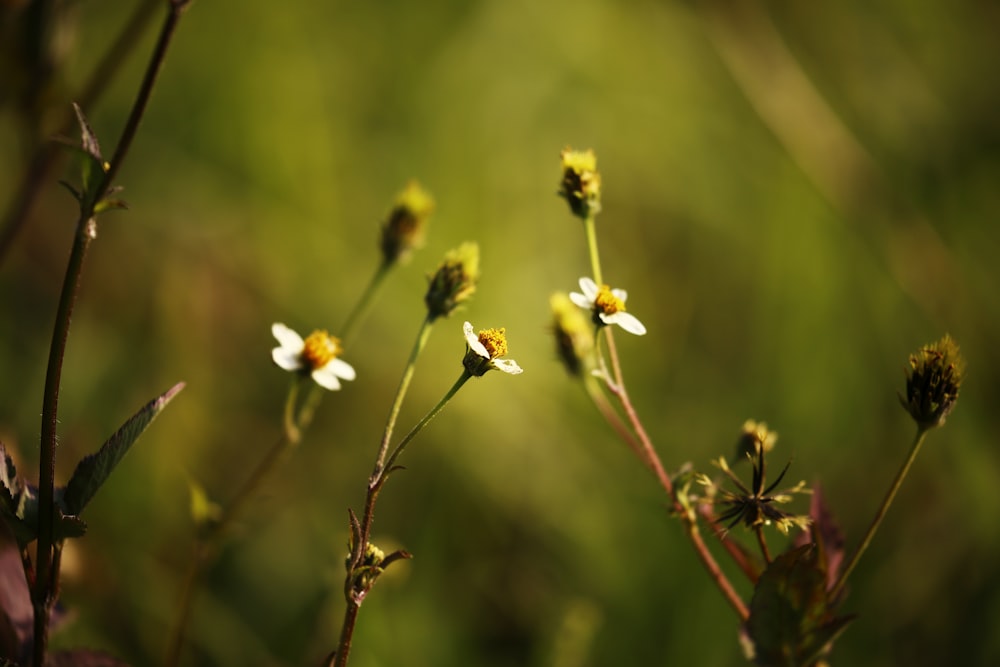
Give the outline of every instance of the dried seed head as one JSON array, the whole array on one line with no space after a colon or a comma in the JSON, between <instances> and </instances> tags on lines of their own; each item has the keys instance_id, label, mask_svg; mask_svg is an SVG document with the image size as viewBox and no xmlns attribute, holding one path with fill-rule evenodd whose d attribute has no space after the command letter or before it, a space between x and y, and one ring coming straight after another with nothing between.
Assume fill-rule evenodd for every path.
<instances>
[{"instance_id":1,"label":"dried seed head","mask_svg":"<svg viewBox=\"0 0 1000 667\"><path fill-rule=\"evenodd\" d=\"M900 400L904 408L909 412L920 428L927 429L942 425L956 402L965 371L965 362L960 353L959 347L949 335L945 335L940 341L923 347L916 353L909 356L909 367L906 371L906 396L900 395Z\"/></svg>"}]
</instances>

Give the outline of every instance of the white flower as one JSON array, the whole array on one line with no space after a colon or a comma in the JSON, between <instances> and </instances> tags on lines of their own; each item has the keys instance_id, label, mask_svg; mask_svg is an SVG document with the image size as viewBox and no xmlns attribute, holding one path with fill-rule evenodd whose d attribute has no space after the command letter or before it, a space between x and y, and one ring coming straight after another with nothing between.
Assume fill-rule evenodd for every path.
<instances>
[{"instance_id":1,"label":"white flower","mask_svg":"<svg viewBox=\"0 0 1000 667\"><path fill-rule=\"evenodd\" d=\"M274 323L272 327L272 333L281 346L272 349L272 358L277 365L285 370L307 374L319 385L330 390L337 390L341 388L340 380L355 380L356 374L352 366L337 357L343 351L339 339L331 336L325 331L319 330L313 332L304 340L298 333L281 323Z\"/></svg>"},{"instance_id":2,"label":"white flower","mask_svg":"<svg viewBox=\"0 0 1000 667\"><path fill-rule=\"evenodd\" d=\"M475 376L483 376L488 370L495 369L510 374L519 374L524 371L515 361L498 359L507 354L507 343L504 329L486 329L476 334L471 323L465 322L463 326L464 334L468 347L463 363L468 371Z\"/></svg>"},{"instance_id":3,"label":"white flower","mask_svg":"<svg viewBox=\"0 0 1000 667\"><path fill-rule=\"evenodd\" d=\"M595 323L602 325L616 324L626 331L636 335L643 335L647 332L645 326L635 317L629 313L625 312L625 302L627 298L627 292L622 289L613 289L606 285L598 286L590 277L582 277L578 282L583 293L571 292L569 296L573 303L582 308L592 311Z\"/></svg>"}]
</instances>

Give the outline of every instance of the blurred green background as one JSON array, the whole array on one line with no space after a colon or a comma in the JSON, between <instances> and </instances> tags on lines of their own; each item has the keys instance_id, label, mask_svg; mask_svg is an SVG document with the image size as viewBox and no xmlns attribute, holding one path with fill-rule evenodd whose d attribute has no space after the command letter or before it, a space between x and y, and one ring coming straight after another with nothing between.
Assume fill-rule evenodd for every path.
<instances>
[{"instance_id":1,"label":"blurred green background","mask_svg":"<svg viewBox=\"0 0 1000 667\"><path fill-rule=\"evenodd\" d=\"M446 250L468 239L480 242L483 276L476 297L463 312L436 326L399 423L406 430L445 393L460 372L462 321L505 328L522 376L489 375L468 385L415 443L379 502L374 537L382 547L411 550L414 560L391 569L361 609L352 665L740 665L734 616L699 566L653 479L615 438L556 362L549 333L548 297L589 272L582 228L557 196L560 150L594 147L605 186L598 231L606 281L629 289L629 307L650 329L644 338L617 336L632 396L669 468L730 453L745 418L763 420L780 433L777 455L794 459L789 479L821 483L852 547L863 532L908 446L914 428L897 401L907 354L949 332L961 343L970 368L959 404L943 430L933 433L853 581L846 610L861 614L835 648L833 665L980 665L1000 663L1000 448L1000 299L996 298L1000 249L1000 9L987 0L859 2L548 2L220 3L196 0L184 16L133 151L119 177L131 211L105 215L88 260L67 354L61 405L60 479L145 401L182 379L188 386L136 446L84 515L91 529L67 554L62 598L74 617L52 645L103 648L137 665L159 664L191 545L187 482L192 477L226 500L276 436L288 377L269 360L272 321L304 331L339 327L376 266L378 226L404 182L417 177L439 202L425 248L390 278L358 340L345 354L359 378L326 400L300 451L271 478L200 590L185 665L317 665L339 633L348 507L359 508L386 414L423 313L424 280ZM73 202L52 180L0 269L0 437L34 478L45 360L74 220ZM137 3L73 3L64 27L65 55L46 103L63 110ZM85 110L109 155L123 125L153 42L153 26L98 103ZM32 144L8 95L0 121L0 204L7 207Z\"/></svg>"}]
</instances>

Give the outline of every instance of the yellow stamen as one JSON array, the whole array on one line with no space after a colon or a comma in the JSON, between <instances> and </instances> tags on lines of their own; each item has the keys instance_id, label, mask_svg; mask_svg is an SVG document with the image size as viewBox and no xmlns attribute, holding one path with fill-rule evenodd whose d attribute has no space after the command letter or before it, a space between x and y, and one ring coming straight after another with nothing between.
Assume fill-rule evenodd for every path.
<instances>
[{"instance_id":1,"label":"yellow stamen","mask_svg":"<svg viewBox=\"0 0 1000 667\"><path fill-rule=\"evenodd\" d=\"M479 332L478 339L490 355L490 359L494 359L507 355L508 347L505 335L505 328L498 329L488 329Z\"/></svg>"},{"instance_id":2,"label":"yellow stamen","mask_svg":"<svg viewBox=\"0 0 1000 667\"><path fill-rule=\"evenodd\" d=\"M605 314L609 315L626 310L624 302L612 293L611 288L607 285L601 285L595 298L594 305L595 310Z\"/></svg>"},{"instance_id":3,"label":"yellow stamen","mask_svg":"<svg viewBox=\"0 0 1000 667\"><path fill-rule=\"evenodd\" d=\"M305 340L301 357L311 370L322 368L341 353L342 347L338 338L330 336L326 330L315 330Z\"/></svg>"}]
</instances>

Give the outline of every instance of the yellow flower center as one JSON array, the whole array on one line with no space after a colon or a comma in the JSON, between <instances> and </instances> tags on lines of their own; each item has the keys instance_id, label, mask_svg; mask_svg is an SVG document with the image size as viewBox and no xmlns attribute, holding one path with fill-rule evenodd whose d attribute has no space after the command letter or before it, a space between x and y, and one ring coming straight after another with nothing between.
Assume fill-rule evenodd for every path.
<instances>
[{"instance_id":1,"label":"yellow flower center","mask_svg":"<svg viewBox=\"0 0 1000 667\"><path fill-rule=\"evenodd\" d=\"M505 335L505 328L499 329L488 329L479 332L478 339L490 355L490 360L507 355L508 347Z\"/></svg>"},{"instance_id":2,"label":"yellow flower center","mask_svg":"<svg viewBox=\"0 0 1000 667\"><path fill-rule=\"evenodd\" d=\"M339 355L342 350L340 340L331 336L324 330L315 330L305 340L301 356L304 362L313 370L322 368Z\"/></svg>"},{"instance_id":3,"label":"yellow flower center","mask_svg":"<svg viewBox=\"0 0 1000 667\"><path fill-rule=\"evenodd\" d=\"M594 301L594 309L607 315L611 315L618 312L626 310L624 302L613 294L609 285L601 285Z\"/></svg>"}]
</instances>

